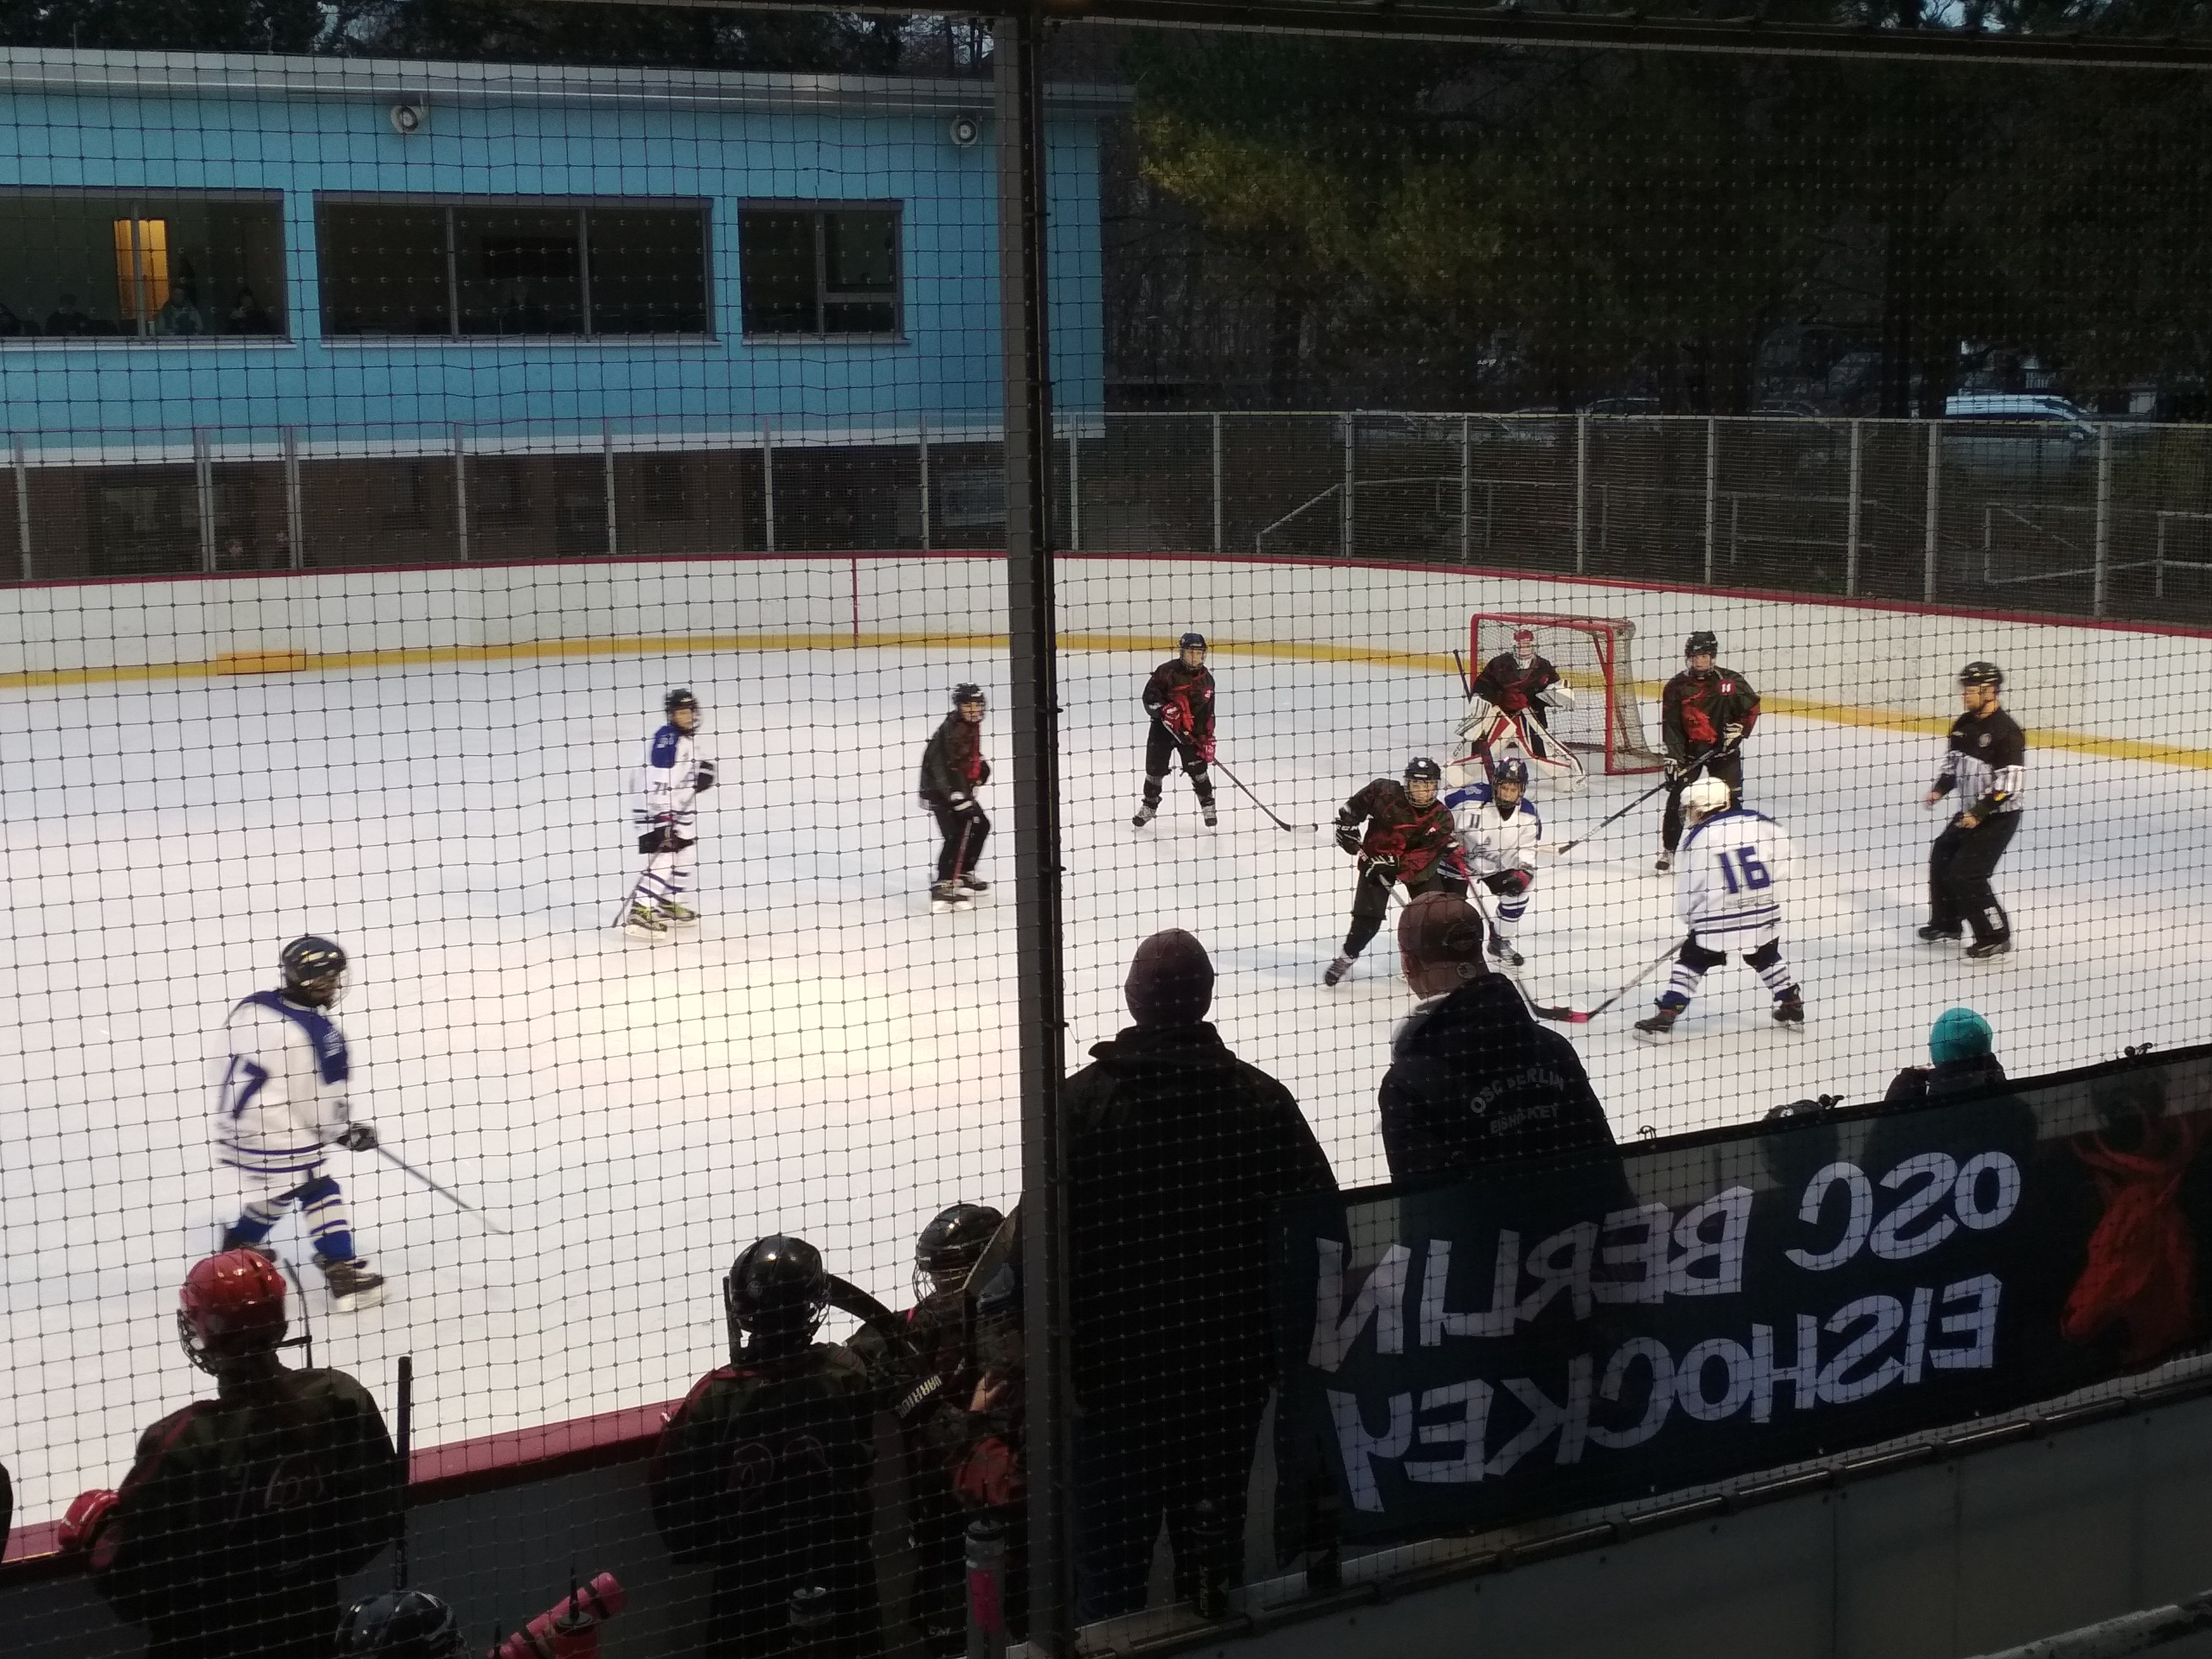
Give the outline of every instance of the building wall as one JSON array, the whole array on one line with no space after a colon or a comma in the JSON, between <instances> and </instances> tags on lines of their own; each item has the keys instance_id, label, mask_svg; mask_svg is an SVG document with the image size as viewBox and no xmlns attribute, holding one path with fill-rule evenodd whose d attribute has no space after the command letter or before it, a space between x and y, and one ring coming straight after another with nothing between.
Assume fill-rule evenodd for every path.
<instances>
[{"instance_id":1,"label":"building wall","mask_svg":"<svg viewBox=\"0 0 2212 1659\"><path fill-rule=\"evenodd\" d=\"M425 129L403 138L386 118L394 94L312 87L313 60L185 60L310 66L255 86L200 76L178 92L147 89L142 53L108 87L94 88L99 54L1 52L0 75L14 86L0 112L0 185L283 191L289 339L9 340L0 350L0 392L9 427L40 450L99 445L114 459L188 446L195 428L233 443L289 427L374 448L379 433L577 428L647 420L746 432L763 422L817 429L995 422L1000 403L995 185L991 126L967 149L950 142L946 102L988 112L988 85L902 82L813 98L650 101L651 76L617 81L578 70L574 98L550 96L535 71L526 97L428 95ZM326 340L320 332L316 191L709 198L714 336L698 340L592 339ZM899 200L906 337L896 343L748 342L740 337L737 208L744 199ZM1096 122L1087 115L1059 115L1048 125L1056 400L1073 411L1099 408L1103 396ZM54 295L0 295L23 314L44 315ZM65 90L52 66L65 58L75 80ZM403 85L410 65L378 65Z\"/></svg>"}]
</instances>

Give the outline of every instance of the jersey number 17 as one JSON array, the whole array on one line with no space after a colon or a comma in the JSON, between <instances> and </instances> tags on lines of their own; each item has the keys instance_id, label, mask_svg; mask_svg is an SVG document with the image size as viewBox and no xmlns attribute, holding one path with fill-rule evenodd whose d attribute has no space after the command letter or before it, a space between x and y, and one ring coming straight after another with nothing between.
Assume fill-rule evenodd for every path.
<instances>
[{"instance_id":1,"label":"jersey number 17","mask_svg":"<svg viewBox=\"0 0 2212 1659\"><path fill-rule=\"evenodd\" d=\"M1764 890L1771 886L1772 878L1767 867L1760 861L1755 846L1747 845L1731 851L1723 851L1717 860L1729 894L1734 895L1747 890Z\"/></svg>"}]
</instances>

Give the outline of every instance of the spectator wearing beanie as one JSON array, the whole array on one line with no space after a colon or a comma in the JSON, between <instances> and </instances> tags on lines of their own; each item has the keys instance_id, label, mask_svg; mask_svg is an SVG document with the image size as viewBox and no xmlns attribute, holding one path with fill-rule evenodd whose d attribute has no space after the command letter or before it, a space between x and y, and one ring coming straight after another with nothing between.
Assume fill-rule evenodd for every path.
<instances>
[{"instance_id":1,"label":"spectator wearing beanie","mask_svg":"<svg viewBox=\"0 0 2212 1659\"><path fill-rule=\"evenodd\" d=\"M1287 1089L1228 1051L1206 1016L1215 976L1205 949L1189 933L1174 929L1149 937L1136 951L1124 988L1133 1025L1091 1049L1092 1061L1066 1082L1062 1097L1066 1127L1079 1618L1085 1623L1141 1609L1160 1522L1168 1524L1178 1599L1194 1590L1206 1533L1191 1523L1201 1501L1213 1504L1231 1575L1240 1559L1245 1492L1257 1431L1275 1370L1268 1310L1272 1217L1286 1197L1335 1189L1328 1161Z\"/></svg>"},{"instance_id":2,"label":"spectator wearing beanie","mask_svg":"<svg viewBox=\"0 0 2212 1659\"><path fill-rule=\"evenodd\" d=\"M1379 1088L1381 1133L1394 1181L1462 1175L1510 1159L1547 1154L1609 1155L1616 1147L1609 1123L1571 1043L1538 1024L1513 983L1489 971L1483 959L1484 930L1480 914L1462 898L1431 892L1415 898L1401 915L1398 933L1402 975L1420 1001L1394 1037L1392 1063Z\"/></svg>"},{"instance_id":3,"label":"spectator wearing beanie","mask_svg":"<svg viewBox=\"0 0 2212 1659\"><path fill-rule=\"evenodd\" d=\"M1905 1066L1893 1080L1884 1097L1883 1104L1906 1103L1981 1090L2005 1083L2006 1073L1993 1052L1992 1028L1983 1016L1966 1007L1952 1007L1940 1014L1931 1028L1929 1042L1931 1065Z\"/></svg>"}]
</instances>

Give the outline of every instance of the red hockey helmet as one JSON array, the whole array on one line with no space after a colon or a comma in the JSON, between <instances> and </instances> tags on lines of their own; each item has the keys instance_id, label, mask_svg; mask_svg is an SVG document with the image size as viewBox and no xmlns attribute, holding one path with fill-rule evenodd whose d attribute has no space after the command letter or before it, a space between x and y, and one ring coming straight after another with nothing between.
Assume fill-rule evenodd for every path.
<instances>
[{"instance_id":1,"label":"red hockey helmet","mask_svg":"<svg viewBox=\"0 0 2212 1659\"><path fill-rule=\"evenodd\" d=\"M287 1328L284 1279L271 1261L257 1251L241 1247L200 1261L188 1273L181 1291L177 1319L180 1340L189 1358L203 1370L213 1371L220 1361L274 1349L283 1342Z\"/></svg>"}]
</instances>

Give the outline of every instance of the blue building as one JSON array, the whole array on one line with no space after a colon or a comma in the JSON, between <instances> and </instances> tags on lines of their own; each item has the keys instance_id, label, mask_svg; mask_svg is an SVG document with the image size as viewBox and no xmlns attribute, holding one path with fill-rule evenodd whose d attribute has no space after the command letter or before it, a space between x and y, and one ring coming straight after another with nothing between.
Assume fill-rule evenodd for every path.
<instances>
[{"instance_id":1,"label":"blue building","mask_svg":"<svg viewBox=\"0 0 2212 1659\"><path fill-rule=\"evenodd\" d=\"M15 49L0 55L0 368L23 576L501 556L973 542L994 524L1000 349L989 88L975 82ZM1078 416L1103 401L1097 128L1121 102L1115 88L1055 88L1049 97L1050 265L1056 404Z\"/></svg>"}]
</instances>

